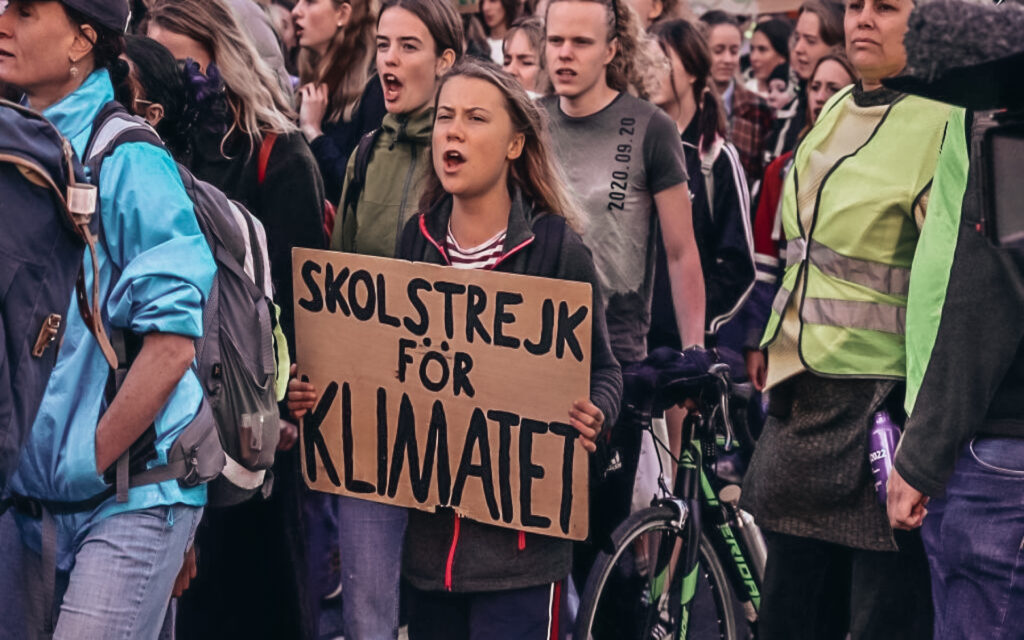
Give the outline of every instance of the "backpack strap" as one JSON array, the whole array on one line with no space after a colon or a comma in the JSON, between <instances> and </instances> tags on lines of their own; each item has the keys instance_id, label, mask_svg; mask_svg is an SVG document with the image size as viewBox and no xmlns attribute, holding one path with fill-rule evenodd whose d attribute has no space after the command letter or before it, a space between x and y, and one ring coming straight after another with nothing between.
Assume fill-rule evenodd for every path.
<instances>
[{"instance_id":1,"label":"backpack strap","mask_svg":"<svg viewBox=\"0 0 1024 640\"><path fill-rule=\"evenodd\" d=\"M266 177L266 173L271 153L278 136L273 132L269 132L263 136L259 152L257 173L258 185L262 186Z\"/></svg>"},{"instance_id":2,"label":"backpack strap","mask_svg":"<svg viewBox=\"0 0 1024 640\"><path fill-rule=\"evenodd\" d=\"M355 151L355 161L352 175L345 194L345 198L340 211L343 222L346 216L355 211L360 196L364 186L367 174L367 168L372 155L373 147L381 131L379 127L367 133L361 138Z\"/></svg>"},{"instance_id":3,"label":"backpack strap","mask_svg":"<svg viewBox=\"0 0 1024 640\"><path fill-rule=\"evenodd\" d=\"M92 132L84 156L91 183L99 188L102 164L120 145L133 142L143 142L164 149L163 143L159 136L145 120L131 114L119 103L112 101L104 105L94 121ZM141 341L128 330L113 328L109 342L110 356L106 357L111 367L111 375L108 381L107 396L108 402L112 400L124 379L138 349L129 348L129 343L140 347ZM145 462L145 447L146 432L139 440L119 457L115 465L114 476L117 502L127 502L130 486L138 486L131 480L133 459L137 467L140 458ZM76 289L80 313L87 322L102 331L102 322L98 305L99 283L98 278L94 276L93 287L94 309L88 310L85 303L84 280L81 276ZM108 256L112 256L107 243L100 214L99 219L100 241L106 249ZM112 268L118 272L122 269L111 259ZM149 425L147 432L155 429L154 425ZM101 341L101 350L107 351Z\"/></svg>"},{"instance_id":4,"label":"backpack strap","mask_svg":"<svg viewBox=\"0 0 1024 640\"><path fill-rule=\"evenodd\" d=\"M396 254L398 258L416 262L423 261L427 247L427 241L424 237L419 224L419 217L423 214L416 214L411 220L416 220L416 224L410 225L404 228L402 233L399 238L399 242Z\"/></svg>"},{"instance_id":5,"label":"backpack strap","mask_svg":"<svg viewBox=\"0 0 1024 640\"><path fill-rule=\"evenodd\" d=\"M529 253L523 273L527 275L546 277L553 277L557 274L565 232L566 220L560 216L549 214L545 214L533 223L533 230L535 237L534 245Z\"/></svg>"}]
</instances>

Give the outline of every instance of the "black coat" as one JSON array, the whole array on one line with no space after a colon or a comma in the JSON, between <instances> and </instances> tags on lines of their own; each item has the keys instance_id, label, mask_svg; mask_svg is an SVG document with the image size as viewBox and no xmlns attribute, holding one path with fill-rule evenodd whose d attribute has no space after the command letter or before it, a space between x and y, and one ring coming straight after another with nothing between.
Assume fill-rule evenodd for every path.
<instances>
[{"instance_id":1,"label":"black coat","mask_svg":"<svg viewBox=\"0 0 1024 640\"><path fill-rule=\"evenodd\" d=\"M348 160L363 135L379 127L386 112L379 76L375 74L369 79L351 120L347 122L341 121L332 123L326 122L322 125L323 134L310 142L310 147L318 165L322 177L327 200L336 206L340 201Z\"/></svg>"},{"instance_id":2,"label":"black coat","mask_svg":"<svg viewBox=\"0 0 1024 640\"><path fill-rule=\"evenodd\" d=\"M731 348L736 349L727 326L751 291L756 278L751 229L750 199L744 173L735 150L728 145L721 149L711 166L714 186L714 209L709 201L707 180L703 174L695 118L682 137L687 167L694 233L705 281L706 307L705 329L709 335L718 335ZM651 349L660 346L681 347L673 304L663 243L659 242L652 307L652 326L648 342Z\"/></svg>"},{"instance_id":3,"label":"black coat","mask_svg":"<svg viewBox=\"0 0 1024 640\"><path fill-rule=\"evenodd\" d=\"M447 562L450 551L453 555L450 578L451 590L462 592L514 589L554 582L565 578L571 570L573 543L568 540L488 525L457 517L451 509L439 509L434 513L410 509L403 563L403 575L415 587L422 590L445 590ZM591 357L591 400L604 413L606 428L614 424L621 400L622 388L621 372L611 350L597 275L590 252L575 231L565 229L557 270L548 277L590 283L594 294ZM447 260L435 246L443 246L451 210L451 199L447 198L429 212L413 218L404 227L397 257L436 264L446 264ZM494 270L523 274L533 251L543 244L539 235L548 226L535 224L547 214L538 213L518 195L511 208L505 246L511 248ZM416 243L416 236L425 232L434 240L426 243ZM425 246L417 256L411 249L416 246ZM527 244L530 237L538 240Z\"/></svg>"}]
</instances>

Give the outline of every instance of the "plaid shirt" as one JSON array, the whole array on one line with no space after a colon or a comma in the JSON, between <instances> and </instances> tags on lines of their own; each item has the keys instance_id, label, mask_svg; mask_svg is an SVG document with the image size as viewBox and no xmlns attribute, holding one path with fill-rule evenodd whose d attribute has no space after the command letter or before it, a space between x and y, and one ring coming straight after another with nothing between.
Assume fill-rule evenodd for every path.
<instances>
[{"instance_id":1,"label":"plaid shirt","mask_svg":"<svg viewBox=\"0 0 1024 640\"><path fill-rule=\"evenodd\" d=\"M748 184L752 185L761 179L764 169L763 161L766 139L771 130L774 117L771 109L763 98L743 87L740 82L734 80L733 87L729 140L738 150L741 163L746 173Z\"/></svg>"}]
</instances>

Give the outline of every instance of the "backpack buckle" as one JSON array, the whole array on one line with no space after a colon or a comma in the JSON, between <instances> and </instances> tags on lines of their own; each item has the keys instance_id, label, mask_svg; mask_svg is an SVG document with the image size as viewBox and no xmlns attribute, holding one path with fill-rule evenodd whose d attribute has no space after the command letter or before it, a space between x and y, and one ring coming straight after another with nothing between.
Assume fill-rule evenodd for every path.
<instances>
[{"instance_id":1,"label":"backpack buckle","mask_svg":"<svg viewBox=\"0 0 1024 640\"><path fill-rule=\"evenodd\" d=\"M62 316L59 314L49 314L44 320L36 339L32 352L32 355L37 358L41 358L48 347L55 342L61 326Z\"/></svg>"},{"instance_id":2,"label":"backpack buckle","mask_svg":"<svg viewBox=\"0 0 1024 640\"><path fill-rule=\"evenodd\" d=\"M67 186L67 200L68 210L76 224L88 224L96 211L97 199L97 190L94 185L86 184L76 184Z\"/></svg>"}]
</instances>

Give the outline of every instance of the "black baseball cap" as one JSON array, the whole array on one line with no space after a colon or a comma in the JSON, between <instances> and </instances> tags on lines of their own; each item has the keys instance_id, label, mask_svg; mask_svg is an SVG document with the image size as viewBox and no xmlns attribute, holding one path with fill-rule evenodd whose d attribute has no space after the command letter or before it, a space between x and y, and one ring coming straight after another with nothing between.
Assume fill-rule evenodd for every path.
<instances>
[{"instance_id":1,"label":"black baseball cap","mask_svg":"<svg viewBox=\"0 0 1024 640\"><path fill-rule=\"evenodd\" d=\"M127 28L130 16L130 9L128 0L59 0L66 6L95 21L99 25L118 32L124 32Z\"/></svg>"}]
</instances>

